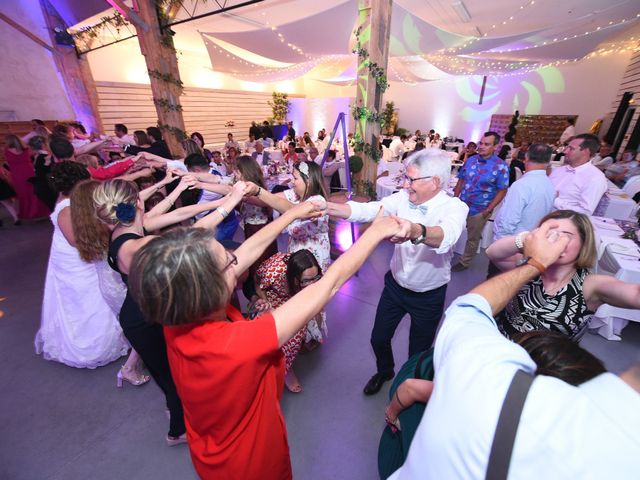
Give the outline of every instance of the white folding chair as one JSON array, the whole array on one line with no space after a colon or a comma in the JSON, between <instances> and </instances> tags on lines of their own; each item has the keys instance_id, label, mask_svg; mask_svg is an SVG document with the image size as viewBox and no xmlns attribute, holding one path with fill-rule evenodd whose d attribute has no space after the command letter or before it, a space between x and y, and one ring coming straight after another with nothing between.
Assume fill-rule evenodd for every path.
<instances>
[{"instance_id":1,"label":"white folding chair","mask_svg":"<svg viewBox=\"0 0 640 480\"><path fill-rule=\"evenodd\" d=\"M640 190L640 175L638 175L630 178L625 184L622 189L623 191L631 197L635 196Z\"/></svg>"}]
</instances>

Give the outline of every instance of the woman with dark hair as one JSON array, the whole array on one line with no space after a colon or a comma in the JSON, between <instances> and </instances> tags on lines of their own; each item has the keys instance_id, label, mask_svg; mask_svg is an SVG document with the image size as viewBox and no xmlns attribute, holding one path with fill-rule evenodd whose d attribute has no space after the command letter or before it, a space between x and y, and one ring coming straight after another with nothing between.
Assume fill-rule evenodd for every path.
<instances>
[{"instance_id":1,"label":"woman with dark hair","mask_svg":"<svg viewBox=\"0 0 640 480\"><path fill-rule=\"evenodd\" d=\"M35 173L29 150L25 148L19 138L14 135L7 135L5 138L6 145L4 154L11 173L13 188L15 190L19 206L18 218L20 220L40 218L48 216L51 211L36 195L34 190L34 186L29 180L34 177Z\"/></svg>"},{"instance_id":2,"label":"woman with dark hair","mask_svg":"<svg viewBox=\"0 0 640 480\"><path fill-rule=\"evenodd\" d=\"M245 238L249 238L255 233L266 225L272 219L272 209L269 207L252 203L245 201L240 206L240 220L243 226L245 234ZM243 155L237 159L234 175L237 180L254 184L263 189L267 188L265 184L262 170L255 160L251 156ZM274 241L266 250L257 263L258 265L277 252L277 245Z\"/></svg>"},{"instance_id":3,"label":"woman with dark hair","mask_svg":"<svg viewBox=\"0 0 640 480\"><path fill-rule=\"evenodd\" d=\"M286 253L277 253L269 258L259 266L256 275L256 288L259 299L255 304L256 309L262 312L279 307L303 288L319 280L322 276L322 271L315 256L309 250L303 249L290 254ZM306 334L306 324L286 343L281 347L285 357L285 385L293 393L298 393L302 391L302 387L292 368L293 363L300 350Z\"/></svg>"},{"instance_id":4,"label":"woman with dark hair","mask_svg":"<svg viewBox=\"0 0 640 480\"><path fill-rule=\"evenodd\" d=\"M294 166L293 173L293 188L276 194L269 193L266 189L250 183L249 192L266 205L282 213L291 208L298 203L306 201L313 201L325 209L327 195L325 191L322 170L315 162L303 162ZM323 272L330 266L329 216L325 214L318 218L294 222L286 228L289 235L288 253L292 253L302 249L308 249L316 258ZM319 317L320 321L312 319L307 327L306 341L311 348L317 342L322 344L323 336L327 334L326 315L323 311Z\"/></svg>"},{"instance_id":5,"label":"woman with dark hair","mask_svg":"<svg viewBox=\"0 0 640 480\"><path fill-rule=\"evenodd\" d=\"M559 224L559 228L551 230L551 235L564 236L570 240L565 250L556 262L547 269L539 268L541 275L525 285L498 317L500 330L510 338L518 332L523 333L534 330L548 330L560 333L578 341L585 332L591 317L598 307L604 303L623 308L640 309L640 285L626 283L610 276L593 274L588 271L594 266L597 255L593 228L588 216L569 210L557 210L541 219L540 225L551 218ZM530 232L523 232L515 236L503 237L487 248L486 254L495 265L502 270L510 270L524 261L535 262L535 259L527 259L521 254Z\"/></svg>"},{"instance_id":6,"label":"woman with dark hair","mask_svg":"<svg viewBox=\"0 0 640 480\"><path fill-rule=\"evenodd\" d=\"M201 133L197 132L193 132L190 137L202 150L207 160L211 161L213 156L211 151L205 148L205 142L203 137Z\"/></svg>"},{"instance_id":7,"label":"woman with dark hair","mask_svg":"<svg viewBox=\"0 0 640 480\"><path fill-rule=\"evenodd\" d=\"M149 148L151 145L150 141L148 138L146 131L142 130L136 130L133 135L137 146L144 148Z\"/></svg>"},{"instance_id":8,"label":"woman with dark hair","mask_svg":"<svg viewBox=\"0 0 640 480\"><path fill-rule=\"evenodd\" d=\"M111 362L128 353L128 346L123 336L115 315L100 292L97 269L93 263L84 262L79 255L71 222L70 193L77 183L90 177L84 166L74 162L62 162L54 166L52 172L53 185L59 193L59 198L51 217L54 230L46 276L40 328L35 337L36 354L42 353L45 359L59 362L77 368L95 368Z\"/></svg>"},{"instance_id":9,"label":"woman with dark hair","mask_svg":"<svg viewBox=\"0 0 640 480\"><path fill-rule=\"evenodd\" d=\"M216 209L210 214L198 221L195 225L204 228L214 228L237 204L242 198L244 185L239 183L230 196L216 202L186 207L164 214L186 187L193 184L193 179L184 176L178 187L152 210L144 214L144 202L153 192L153 186L140 193L134 183L116 179L103 182L94 190L93 201L97 216L107 227L111 233L108 251L108 259L110 266L120 274L124 283L128 285L128 277L133 273L132 260L137 251L155 237L151 235L145 235L145 231L154 231L178 222L196 214L204 207ZM170 426L166 440L169 447L186 442L183 409L170 372L162 328L157 324L151 324L145 321L137 303L128 291L120 311L119 320L122 330L132 347L137 351L154 379L165 395L166 402L170 415ZM180 214L186 208L187 216Z\"/></svg>"},{"instance_id":10,"label":"woman with dark hair","mask_svg":"<svg viewBox=\"0 0 640 480\"><path fill-rule=\"evenodd\" d=\"M228 302L240 276L290 222L319 214L318 207L307 201L293 207L242 244L233 254L216 242L214 232L201 229L179 229L168 232L147 243L136 253L131 269L130 288L145 317L164 326L169 361L184 407L191 457L198 475L204 479L238 478L243 479L286 480L292 478L286 429L280 406L284 377L283 357L280 348L323 308L333 295L364 262L380 241L399 232L399 225L393 218L380 215L351 248L341 256L320 280L302 290L281 306L248 322Z\"/></svg>"}]
</instances>

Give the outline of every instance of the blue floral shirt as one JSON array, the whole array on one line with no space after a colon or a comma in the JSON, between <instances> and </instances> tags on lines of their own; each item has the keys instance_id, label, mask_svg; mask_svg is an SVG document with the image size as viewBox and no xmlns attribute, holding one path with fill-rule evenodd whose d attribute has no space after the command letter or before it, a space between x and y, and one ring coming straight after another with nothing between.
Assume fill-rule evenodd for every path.
<instances>
[{"instance_id":1,"label":"blue floral shirt","mask_svg":"<svg viewBox=\"0 0 640 480\"><path fill-rule=\"evenodd\" d=\"M476 215L484 211L494 198L499 190L507 189L509 185L509 168L505 161L494 155L485 160L479 155L475 155L470 157L458 173L458 178L465 181L459 198L469 206L469 215Z\"/></svg>"}]
</instances>

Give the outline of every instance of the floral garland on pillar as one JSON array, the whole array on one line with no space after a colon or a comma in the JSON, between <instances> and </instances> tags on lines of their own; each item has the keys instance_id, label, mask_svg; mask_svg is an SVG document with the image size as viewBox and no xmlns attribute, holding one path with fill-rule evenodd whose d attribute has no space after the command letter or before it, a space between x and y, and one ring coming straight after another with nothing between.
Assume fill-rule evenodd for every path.
<instances>
[{"instance_id":1,"label":"floral garland on pillar","mask_svg":"<svg viewBox=\"0 0 640 480\"><path fill-rule=\"evenodd\" d=\"M369 52L362 46L360 38L361 26L355 32L356 41L355 46L352 52L358 55L358 65L362 65L367 69L369 74L374 80L381 93L385 92L389 86L385 71L381 66L369 59ZM384 124L384 117L378 111L361 106L356 105L352 107L352 116L356 121L360 121L364 120L368 123L377 123L382 127ZM354 152L361 152L370 157L377 163L382 155L379 149L364 141L360 133L356 131L354 138Z\"/></svg>"}]
</instances>

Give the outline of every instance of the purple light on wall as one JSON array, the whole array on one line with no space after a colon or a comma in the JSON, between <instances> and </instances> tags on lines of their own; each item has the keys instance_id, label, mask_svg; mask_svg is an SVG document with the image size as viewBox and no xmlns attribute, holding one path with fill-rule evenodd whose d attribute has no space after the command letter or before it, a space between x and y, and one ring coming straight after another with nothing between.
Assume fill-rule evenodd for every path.
<instances>
[{"instance_id":1,"label":"purple light on wall","mask_svg":"<svg viewBox=\"0 0 640 480\"><path fill-rule=\"evenodd\" d=\"M336 226L334 237L334 244L338 246L339 250L343 252L352 246L351 225L348 221L338 220ZM357 229L356 231L356 238L357 236Z\"/></svg>"}]
</instances>

